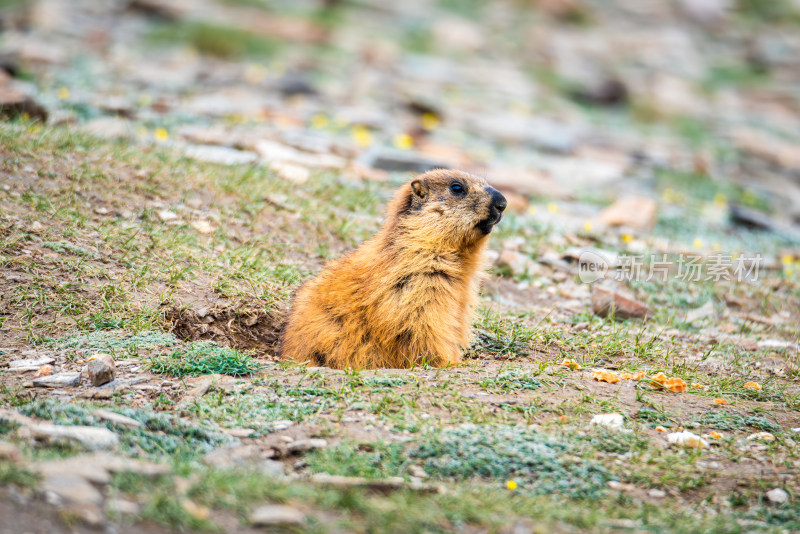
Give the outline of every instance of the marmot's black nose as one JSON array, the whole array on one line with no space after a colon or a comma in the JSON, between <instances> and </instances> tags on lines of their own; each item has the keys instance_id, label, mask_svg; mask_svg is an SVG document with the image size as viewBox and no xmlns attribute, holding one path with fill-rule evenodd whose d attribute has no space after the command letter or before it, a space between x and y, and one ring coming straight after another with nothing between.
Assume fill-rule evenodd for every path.
<instances>
[{"instance_id":1,"label":"marmot's black nose","mask_svg":"<svg viewBox=\"0 0 800 534\"><path fill-rule=\"evenodd\" d=\"M498 210L499 212L503 212L507 205L506 198L497 190L489 186L486 191L490 193L492 201L492 206Z\"/></svg>"}]
</instances>

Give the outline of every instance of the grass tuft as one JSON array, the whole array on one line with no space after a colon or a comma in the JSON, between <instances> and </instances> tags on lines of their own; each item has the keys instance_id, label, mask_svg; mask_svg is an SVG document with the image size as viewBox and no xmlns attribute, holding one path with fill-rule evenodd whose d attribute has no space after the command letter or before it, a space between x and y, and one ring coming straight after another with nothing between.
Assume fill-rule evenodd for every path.
<instances>
[{"instance_id":1,"label":"grass tuft","mask_svg":"<svg viewBox=\"0 0 800 534\"><path fill-rule=\"evenodd\" d=\"M207 374L224 374L234 376L248 376L262 368L252 357L230 348L222 347L212 342L203 341L192 343L188 348L175 350L169 355L157 356L151 360L150 367L153 372L166 374L177 377L206 375Z\"/></svg>"}]
</instances>

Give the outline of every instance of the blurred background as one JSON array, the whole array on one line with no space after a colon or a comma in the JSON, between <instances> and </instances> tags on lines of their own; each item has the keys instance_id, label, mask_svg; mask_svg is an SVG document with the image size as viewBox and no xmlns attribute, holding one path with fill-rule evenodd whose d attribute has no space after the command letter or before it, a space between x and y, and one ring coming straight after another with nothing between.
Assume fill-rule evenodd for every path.
<instances>
[{"instance_id":1,"label":"blurred background","mask_svg":"<svg viewBox=\"0 0 800 534\"><path fill-rule=\"evenodd\" d=\"M151 146L163 145L205 162L267 166L285 180L302 184L319 172L335 173L343 183L396 182L433 167L458 167L485 176L508 196L513 213L499 238L524 237L532 226L538 235L551 231L547 246L564 249L564 235L597 236L637 249L715 253L764 252L773 266L794 269L800 212L800 0L470 0L340 1L201 0L0 0L0 108L5 116L38 119L49 124L69 124L92 135ZM539 245L506 242L505 265L518 272L530 269L526 259L547 254Z\"/></svg>"}]
</instances>

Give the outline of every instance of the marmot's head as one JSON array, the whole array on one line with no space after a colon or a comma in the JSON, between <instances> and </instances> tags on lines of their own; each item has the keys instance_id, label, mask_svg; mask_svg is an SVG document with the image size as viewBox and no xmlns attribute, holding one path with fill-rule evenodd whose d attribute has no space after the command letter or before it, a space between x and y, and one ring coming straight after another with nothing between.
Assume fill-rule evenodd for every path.
<instances>
[{"instance_id":1,"label":"marmot's head","mask_svg":"<svg viewBox=\"0 0 800 534\"><path fill-rule=\"evenodd\" d=\"M500 220L507 203L505 198L500 192L488 185L485 179L464 172L453 170L433 170L420 175L400 189L389 208L390 223L424 235L427 241L440 241L458 246L472 244L487 236Z\"/></svg>"}]
</instances>

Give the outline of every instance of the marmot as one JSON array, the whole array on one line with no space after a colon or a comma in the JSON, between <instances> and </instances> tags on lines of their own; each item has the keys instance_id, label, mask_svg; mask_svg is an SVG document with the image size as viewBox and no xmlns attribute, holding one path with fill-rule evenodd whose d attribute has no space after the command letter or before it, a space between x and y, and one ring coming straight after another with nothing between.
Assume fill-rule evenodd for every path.
<instances>
[{"instance_id":1,"label":"marmot","mask_svg":"<svg viewBox=\"0 0 800 534\"><path fill-rule=\"evenodd\" d=\"M282 333L281 358L336 368L406 368L425 363L438 367L460 363L462 350L469 345L471 319L483 262L483 253L493 226L501 220L506 204L505 197L481 178L456 170L433 170L420 175L400 188L388 206L386 221L381 230L352 253L328 264L318 276L304 284L296 294L294 306Z\"/></svg>"}]
</instances>

